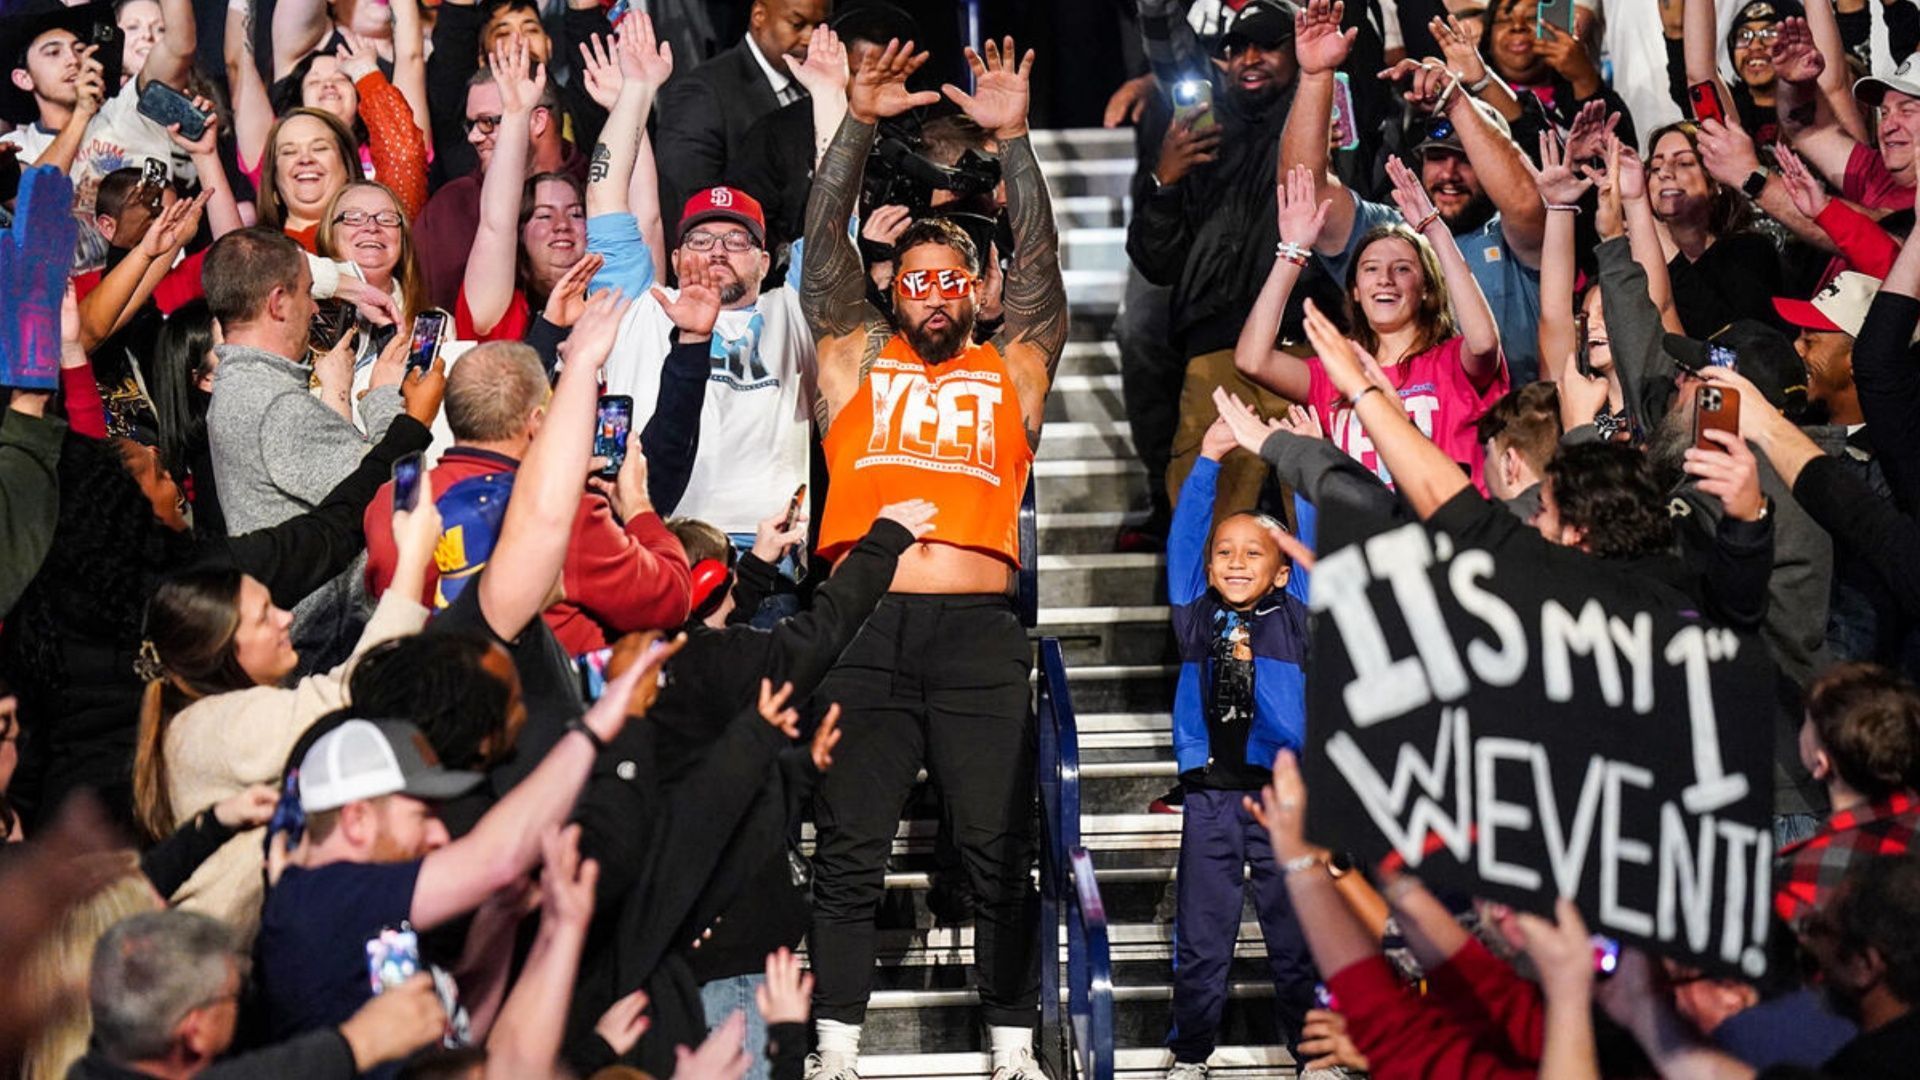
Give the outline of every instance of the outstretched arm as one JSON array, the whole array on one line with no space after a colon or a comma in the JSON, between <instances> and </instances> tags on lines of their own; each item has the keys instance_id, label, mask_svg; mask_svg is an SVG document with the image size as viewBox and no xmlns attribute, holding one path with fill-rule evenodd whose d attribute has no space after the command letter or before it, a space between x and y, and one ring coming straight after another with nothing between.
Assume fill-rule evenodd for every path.
<instances>
[{"instance_id":1,"label":"outstretched arm","mask_svg":"<svg viewBox=\"0 0 1920 1080\"><path fill-rule=\"evenodd\" d=\"M1464 343L1462 362L1467 374L1476 383L1483 383L1494 376L1501 362L1499 332L1489 304L1447 225L1440 218L1418 177L1396 157L1387 159L1387 173L1394 186L1393 196L1403 217L1430 243L1439 260L1445 281L1453 299L1453 308Z\"/></svg>"},{"instance_id":2,"label":"outstretched arm","mask_svg":"<svg viewBox=\"0 0 1920 1080\"><path fill-rule=\"evenodd\" d=\"M1055 226L1045 180L1032 147L1027 127L1028 81L1035 54L1030 49L1016 64L1014 40L1007 36L999 46L989 39L982 55L969 48L966 54L976 85L971 95L949 84L943 91L975 122L994 133L998 142L1014 244L1011 264L1006 273L1002 297L1006 323L994 342L1008 361L1030 437L1036 440L1043 420L1044 402L1067 339L1068 313Z\"/></svg>"},{"instance_id":3,"label":"outstretched arm","mask_svg":"<svg viewBox=\"0 0 1920 1080\"><path fill-rule=\"evenodd\" d=\"M1293 102L1282 133L1280 170L1283 177L1297 167L1307 167L1315 182L1315 200L1332 202L1316 251L1331 256L1344 252L1353 230L1356 211L1355 196L1330 172L1330 128L1337 69L1346 63L1358 30L1341 31L1344 4L1337 0L1312 0L1295 19L1295 49L1300 69Z\"/></svg>"},{"instance_id":4,"label":"outstretched arm","mask_svg":"<svg viewBox=\"0 0 1920 1080\"><path fill-rule=\"evenodd\" d=\"M886 318L867 301L865 269L848 233L879 118L900 115L915 107L937 103L939 94L909 92L904 82L929 59L926 53L913 53L913 43L893 41L879 55L869 55L848 85L848 111L817 167L805 217L800 297L803 314L816 341L818 357L816 420L824 431L842 404L851 397L892 331Z\"/></svg>"},{"instance_id":5,"label":"outstretched arm","mask_svg":"<svg viewBox=\"0 0 1920 1080\"><path fill-rule=\"evenodd\" d=\"M1732 113L1734 103L1730 93L1720 74L1718 59L1720 44L1714 0L1684 0L1682 17L1683 51L1686 80L1689 85L1711 82L1724 112Z\"/></svg>"},{"instance_id":6,"label":"outstretched arm","mask_svg":"<svg viewBox=\"0 0 1920 1080\"><path fill-rule=\"evenodd\" d=\"M197 36L194 12L190 0L159 0L165 29L151 49L137 77L141 87L152 81L159 81L177 90L185 91L197 48Z\"/></svg>"},{"instance_id":7,"label":"outstretched arm","mask_svg":"<svg viewBox=\"0 0 1920 1080\"><path fill-rule=\"evenodd\" d=\"M272 20L273 62L272 77L277 80L285 77L306 54L316 49L325 37L331 21L327 0L281 0L274 5Z\"/></svg>"},{"instance_id":8,"label":"outstretched arm","mask_svg":"<svg viewBox=\"0 0 1920 1080\"><path fill-rule=\"evenodd\" d=\"M231 0L224 32L224 56L234 123L237 161L243 170L257 168L263 160L266 141L275 117L256 62L254 47L255 0Z\"/></svg>"},{"instance_id":9,"label":"outstretched arm","mask_svg":"<svg viewBox=\"0 0 1920 1080\"><path fill-rule=\"evenodd\" d=\"M502 119L497 130L494 158L483 179L480 203L480 217L462 287L474 331L483 335L494 329L511 305L516 278L521 201L526 162L529 152L531 114L539 99L546 77L544 65L532 65L525 42L493 54L492 66L502 97Z\"/></svg>"},{"instance_id":10,"label":"outstretched arm","mask_svg":"<svg viewBox=\"0 0 1920 1080\"><path fill-rule=\"evenodd\" d=\"M1298 402L1307 398L1311 374L1306 362L1274 347L1287 303L1329 215L1331 201L1316 199L1317 188L1309 168L1295 165L1276 187L1278 231L1282 243L1266 282L1252 307L1235 346L1235 368L1263 387Z\"/></svg>"}]
</instances>

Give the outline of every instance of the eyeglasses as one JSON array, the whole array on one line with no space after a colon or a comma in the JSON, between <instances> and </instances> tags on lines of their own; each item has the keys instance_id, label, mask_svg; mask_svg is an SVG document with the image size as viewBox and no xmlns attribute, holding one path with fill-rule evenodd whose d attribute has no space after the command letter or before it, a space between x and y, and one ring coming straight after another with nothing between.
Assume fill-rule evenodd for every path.
<instances>
[{"instance_id":1,"label":"eyeglasses","mask_svg":"<svg viewBox=\"0 0 1920 1080\"><path fill-rule=\"evenodd\" d=\"M482 135L492 135L501 123L503 118L499 113L466 118L463 122L465 130L470 134L477 129Z\"/></svg>"},{"instance_id":2,"label":"eyeglasses","mask_svg":"<svg viewBox=\"0 0 1920 1080\"><path fill-rule=\"evenodd\" d=\"M1771 45L1777 39L1778 29L1776 25L1763 28L1744 28L1736 31L1733 37L1736 46L1745 46L1755 44Z\"/></svg>"},{"instance_id":3,"label":"eyeglasses","mask_svg":"<svg viewBox=\"0 0 1920 1080\"><path fill-rule=\"evenodd\" d=\"M403 217L398 211L383 211L375 213L356 209L339 212L333 220L334 224L357 228L371 222L385 228L399 228L403 223Z\"/></svg>"},{"instance_id":4,"label":"eyeglasses","mask_svg":"<svg viewBox=\"0 0 1920 1080\"><path fill-rule=\"evenodd\" d=\"M691 251L702 253L712 251L717 243L729 252L740 253L759 248L760 244L748 233L743 231L720 234L700 231L687 234L682 239L682 246Z\"/></svg>"},{"instance_id":5,"label":"eyeglasses","mask_svg":"<svg viewBox=\"0 0 1920 1080\"><path fill-rule=\"evenodd\" d=\"M946 268L937 270L911 270L897 275L894 283L896 291L902 296L917 301L924 301L936 294L942 299L957 300L973 295L975 278L964 269Z\"/></svg>"}]
</instances>

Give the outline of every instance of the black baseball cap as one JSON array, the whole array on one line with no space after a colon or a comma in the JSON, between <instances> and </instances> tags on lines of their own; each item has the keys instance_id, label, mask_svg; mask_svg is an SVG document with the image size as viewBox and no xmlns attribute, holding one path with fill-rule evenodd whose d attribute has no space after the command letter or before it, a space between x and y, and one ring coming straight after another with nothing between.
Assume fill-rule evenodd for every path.
<instances>
[{"instance_id":1,"label":"black baseball cap","mask_svg":"<svg viewBox=\"0 0 1920 1080\"><path fill-rule=\"evenodd\" d=\"M1742 319L1729 324L1703 341L1676 334L1666 334L1663 338L1665 350L1683 369L1696 373L1713 365L1709 356L1709 345L1721 346L1733 352L1739 373L1755 385L1770 404L1791 416L1805 408L1807 393L1807 373L1803 362L1790 339L1774 328L1756 320Z\"/></svg>"},{"instance_id":2,"label":"black baseball cap","mask_svg":"<svg viewBox=\"0 0 1920 1080\"><path fill-rule=\"evenodd\" d=\"M1270 48L1291 41L1294 34L1295 7L1284 0L1249 0L1235 15L1222 37L1222 45L1229 48L1236 43L1244 43Z\"/></svg>"},{"instance_id":3,"label":"black baseball cap","mask_svg":"<svg viewBox=\"0 0 1920 1080\"><path fill-rule=\"evenodd\" d=\"M9 73L25 66L26 52L36 39L52 30L67 29L84 45L109 37L99 56L109 82L105 89L109 97L117 92L123 39L117 27L111 1L68 7L56 0L29 0L0 19L0 63L4 63L7 77L0 78L0 118L15 124L29 124L38 120L39 114L32 92L15 86Z\"/></svg>"}]
</instances>

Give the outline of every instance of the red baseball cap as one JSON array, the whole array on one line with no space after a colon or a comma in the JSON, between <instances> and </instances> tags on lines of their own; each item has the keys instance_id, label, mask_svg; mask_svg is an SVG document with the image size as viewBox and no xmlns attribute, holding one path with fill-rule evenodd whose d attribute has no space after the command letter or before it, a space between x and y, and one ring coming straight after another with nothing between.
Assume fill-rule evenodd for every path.
<instances>
[{"instance_id":1,"label":"red baseball cap","mask_svg":"<svg viewBox=\"0 0 1920 1080\"><path fill-rule=\"evenodd\" d=\"M716 186L698 192L687 200L680 223L679 235L683 237L696 225L708 220L718 219L732 221L745 227L757 242L764 245L765 241L764 213L758 201L740 189L723 186Z\"/></svg>"}]
</instances>

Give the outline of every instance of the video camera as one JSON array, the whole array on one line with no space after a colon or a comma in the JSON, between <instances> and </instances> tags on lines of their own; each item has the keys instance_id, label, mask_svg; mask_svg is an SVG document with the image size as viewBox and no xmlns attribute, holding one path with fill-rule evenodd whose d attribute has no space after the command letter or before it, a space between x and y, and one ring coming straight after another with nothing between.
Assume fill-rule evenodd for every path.
<instances>
[{"instance_id":1,"label":"video camera","mask_svg":"<svg viewBox=\"0 0 1920 1080\"><path fill-rule=\"evenodd\" d=\"M999 161L973 150L967 150L955 166L942 166L920 154L917 142L892 134L881 137L870 158L865 173L861 204L867 209L887 205L902 205L916 218L928 215L934 191L952 192L958 200L966 200L990 195L1002 178Z\"/></svg>"}]
</instances>

